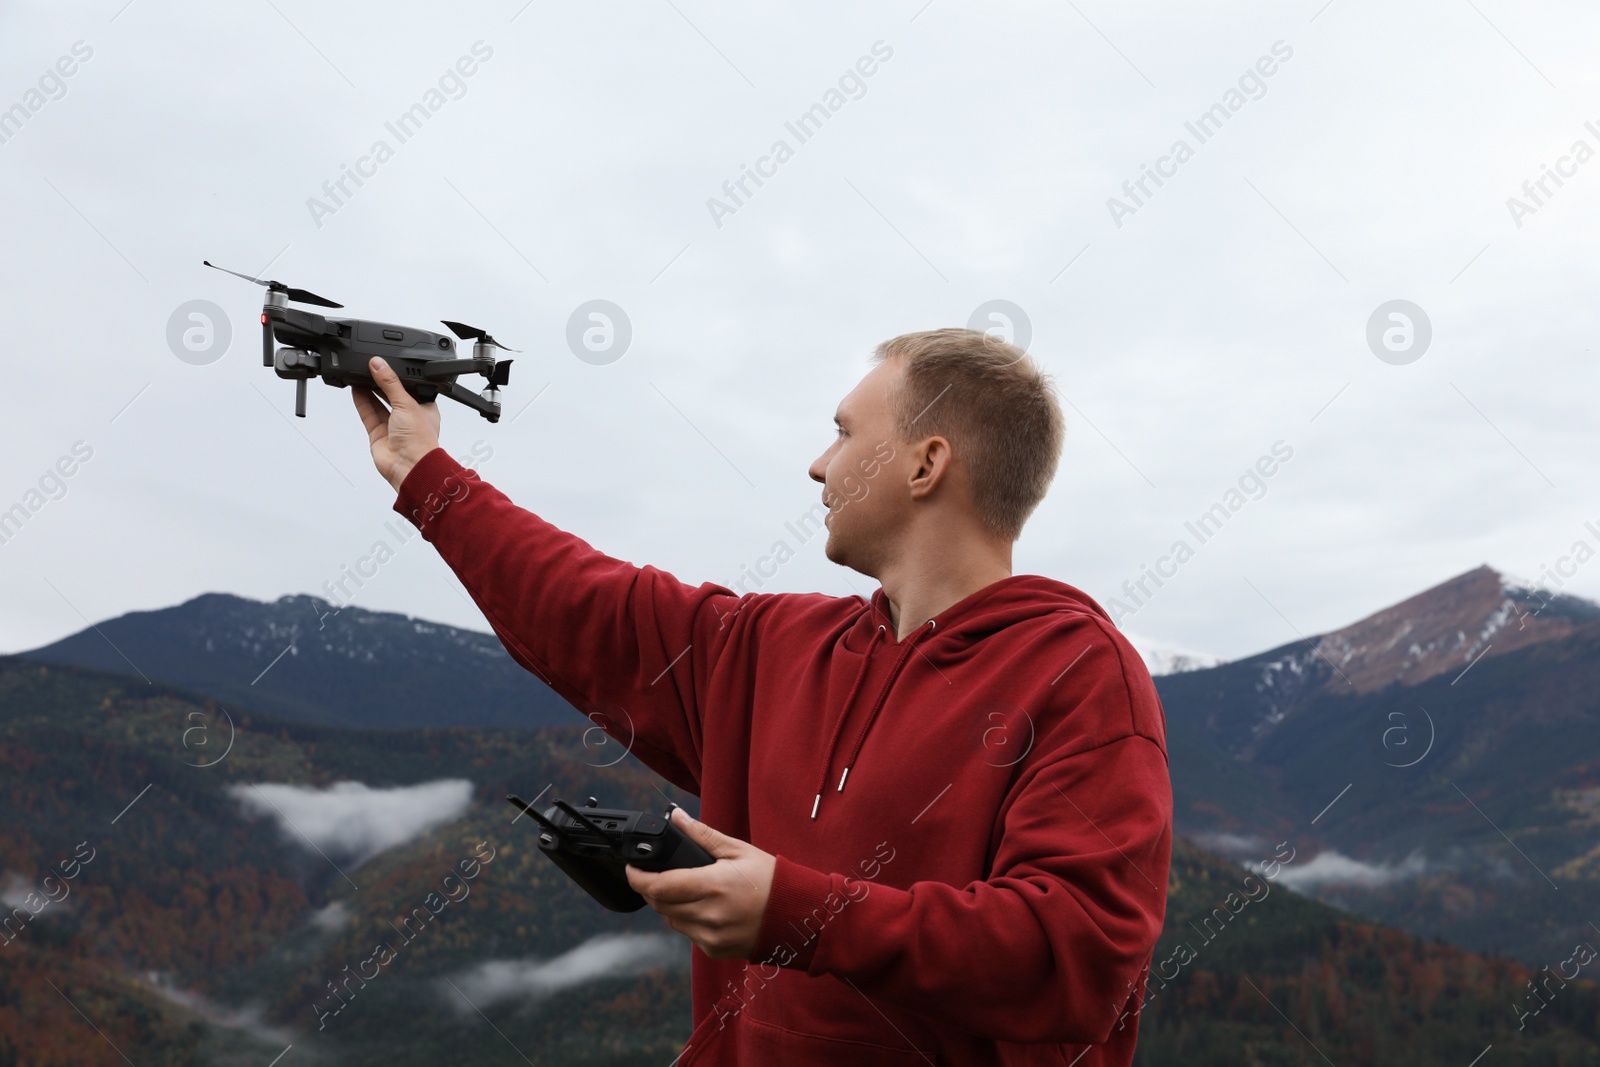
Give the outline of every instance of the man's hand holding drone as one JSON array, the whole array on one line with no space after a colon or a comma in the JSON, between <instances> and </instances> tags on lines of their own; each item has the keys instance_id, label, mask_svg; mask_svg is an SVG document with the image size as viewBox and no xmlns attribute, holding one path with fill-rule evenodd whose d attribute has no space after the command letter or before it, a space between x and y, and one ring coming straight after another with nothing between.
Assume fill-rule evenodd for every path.
<instances>
[{"instance_id":1,"label":"man's hand holding drone","mask_svg":"<svg viewBox=\"0 0 1600 1067\"><path fill-rule=\"evenodd\" d=\"M375 357L369 363L370 372L384 394L382 401L371 389L358 386L351 387L352 397L369 437L371 455L379 472L397 492L405 477L420 459L439 446L440 412L436 402L422 403L408 393L395 373L384 360Z\"/></svg>"}]
</instances>

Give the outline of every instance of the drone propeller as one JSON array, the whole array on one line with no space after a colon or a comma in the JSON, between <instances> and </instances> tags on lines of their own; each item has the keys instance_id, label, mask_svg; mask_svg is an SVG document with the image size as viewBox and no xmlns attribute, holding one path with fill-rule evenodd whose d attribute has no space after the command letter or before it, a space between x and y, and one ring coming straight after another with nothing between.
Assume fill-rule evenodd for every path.
<instances>
[{"instance_id":1,"label":"drone propeller","mask_svg":"<svg viewBox=\"0 0 1600 1067\"><path fill-rule=\"evenodd\" d=\"M489 385L492 389L508 385L510 367L513 360L496 361L489 380Z\"/></svg>"},{"instance_id":2,"label":"drone propeller","mask_svg":"<svg viewBox=\"0 0 1600 1067\"><path fill-rule=\"evenodd\" d=\"M278 292L283 292L289 300L330 308L343 308L344 306L303 289L287 287L282 283L275 280L265 281L203 261L204 265L217 269Z\"/></svg>"},{"instance_id":3,"label":"drone propeller","mask_svg":"<svg viewBox=\"0 0 1600 1067\"><path fill-rule=\"evenodd\" d=\"M459 338L463 340L479 340L488 345L508 351L519 351L508 347L497 341L484 330L461 323L448 320L439 320L445 325Z\"/></svg>"}]
</instances>

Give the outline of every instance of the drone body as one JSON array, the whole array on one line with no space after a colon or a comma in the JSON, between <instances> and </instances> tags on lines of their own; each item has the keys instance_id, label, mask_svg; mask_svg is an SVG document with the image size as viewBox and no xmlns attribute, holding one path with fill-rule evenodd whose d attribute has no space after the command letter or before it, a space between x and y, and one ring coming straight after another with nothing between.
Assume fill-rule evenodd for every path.
<instances>
[{"instance_id":1,"label":"drone body","mask_svg":"<svg viewBox=\"0 0 1600 1067\"><path fill-rule=\"evenodd\" d=\"M377 389L368 366L373 356L385 359L410 394L422 402L434 401L441 394L477 410L490 422L498 422L501 412L498 388L508 383L511 360L496 360L493 350L506 348L484 331L459 323L444 322L460 339L474 341L471 358L457 358L455 341L448 335L399 325L359 319L333 318L289 306L290 301L340 309L341 305L303 290L229 271L204 261L207 265L264 286L268 289L261 317L263 332L263 365L274 369L279 377L296 381L296 416L305 417L306 382L315 376L338 388L354 385ZM456 381L461 374L481 374L488 379L487 387L477 394ZM286 346L275 349L274 341Z\"/></svg>"}]
</instances>

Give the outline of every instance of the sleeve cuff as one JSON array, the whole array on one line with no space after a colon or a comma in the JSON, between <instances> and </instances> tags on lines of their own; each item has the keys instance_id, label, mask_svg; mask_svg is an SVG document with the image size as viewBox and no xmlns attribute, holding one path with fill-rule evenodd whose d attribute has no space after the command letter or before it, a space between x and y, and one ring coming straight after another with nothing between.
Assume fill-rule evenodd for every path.
<instances>
[{"instance_id":1,"label":"sleeve cuff","mask_svg":"<svg viewBox=\"0 0 1600 1067\"><path fill-rule=\"evenodd\" d=\"M822 933L831 920L849 903L849 897L834 890L833 876L777 855L768 901L758 933L756 947L749 957L751 961L808 971Z\"/></svg>"},{"instance_id":2,"label":"sleeve cuff","mask_svg":"<svg viewBox=\"0 0 1600 1067\"><path fill-rule=\"evenodd\" d=\"M456 461L443 447L437 447L417 462L401 483L393 510L412 522L427 540L432 525L448 504L465 496L475 475Z\"/></svg>"}]
</instances>

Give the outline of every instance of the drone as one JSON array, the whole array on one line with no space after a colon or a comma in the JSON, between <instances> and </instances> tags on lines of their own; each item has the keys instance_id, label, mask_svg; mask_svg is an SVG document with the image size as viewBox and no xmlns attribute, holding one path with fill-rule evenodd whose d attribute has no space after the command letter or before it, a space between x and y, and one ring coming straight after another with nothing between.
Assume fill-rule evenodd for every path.
<instances>
[{"instance_id":1,"label":"drone","mask_svg":"<svg viewBox=\"0 0 1600 1067\"><path fill-rule=\"evenodd\" d=\"M203 261L205 265L262 286L268 289L260 320L263 328L263 366L274 368L277 376L296 382L295 416L306 417L307 380L319 376L326 384L341 388L356 385L379 390L368 368L372 357L382 357L412 396L426 404L442 394L480 412L491 424L500 421L499 388L508 384L512 359L496 360L494 349L513 351L483 330L457 322L441 320L461 341L473 340L472 357L455 358L455 343L449 335L392 324L358 319L334 318L288 306L292 302L336 309L345 306L307 291L273 280L263 280ZM477 394L457 382L458 375L477 373L488 379L487 387ZM286 346L275 349L274 339Z\"/></svg>"}]
</instances>

